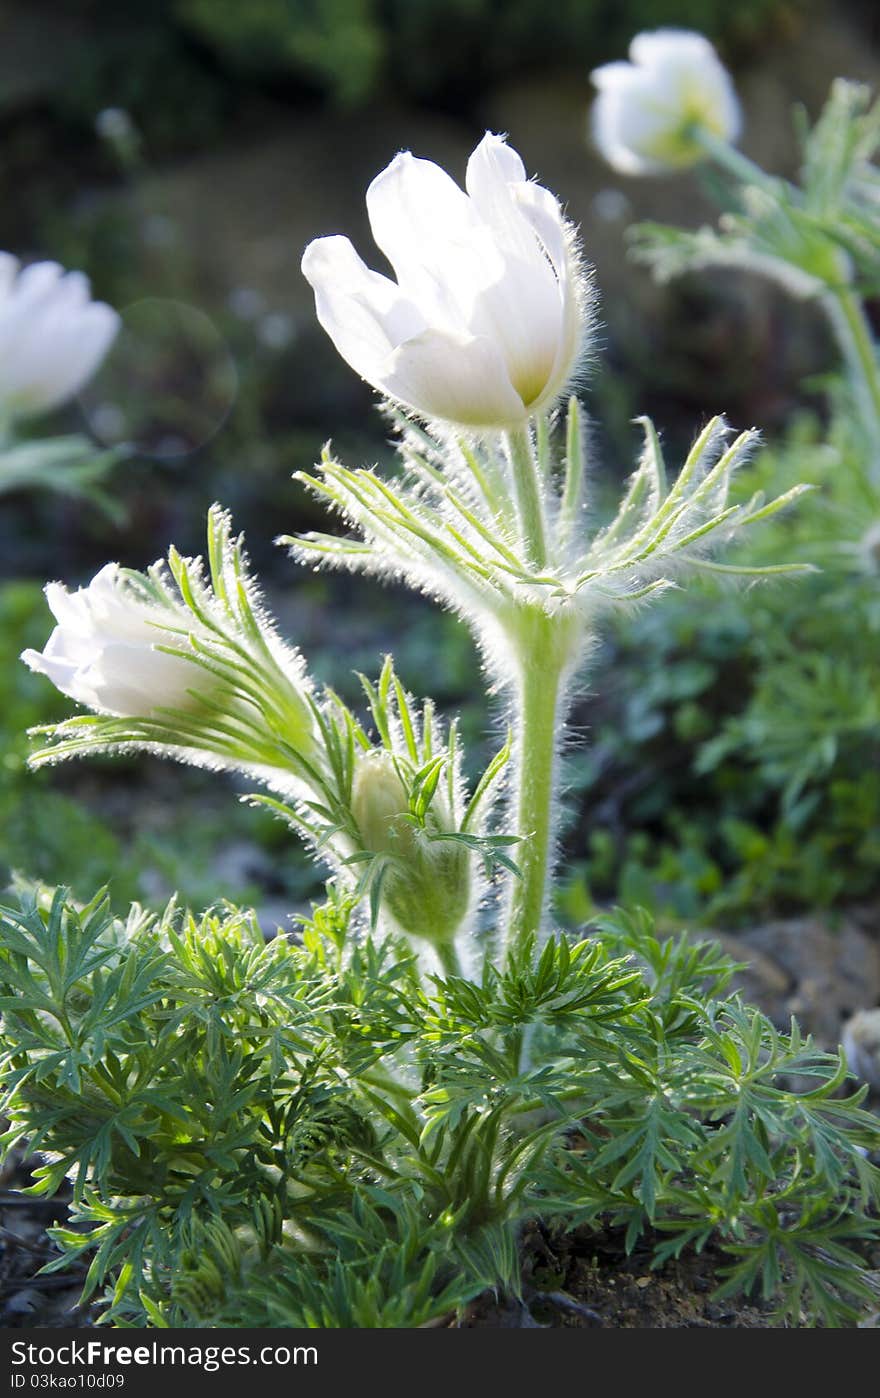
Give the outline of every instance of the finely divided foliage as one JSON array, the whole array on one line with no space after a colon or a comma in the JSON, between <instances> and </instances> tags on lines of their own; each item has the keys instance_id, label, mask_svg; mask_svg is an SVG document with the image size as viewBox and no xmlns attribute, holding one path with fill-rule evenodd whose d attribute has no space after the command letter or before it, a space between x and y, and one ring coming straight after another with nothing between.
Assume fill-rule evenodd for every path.
<instances>
[{"instance_id":1,"label":"finely divided foliage","mask_svg":"<svg viewBox=\"0 0 880 1398\"><path fill-rule=\"evenodd\" d=\"M403 479L389 483L372 470L346 468L325 451L317 475L299 472L299 479L362 532L360 540L319 533L281 538L301 561L326 561L356 571L399 578L447 604L473 623L490 666L505 680L510 660L505 648L492 643L500 631L516 642L520 614L530 611L574 617L572 646L601 612L616 601L634 601L670 586L683 564L714 571L729 571L704 556L710 545L790 504L807 487L797 487L768 504L758 495L744 505L727 502L731 475L747 458L758 434L744 431L733 439L723 418L712 418L698 437L680 473L670 484L659 438L650 419L639 419L646 445L612 522L587 533L586 468L580 404L572 397L565 417L561 473L549 479L550 424L541 424L535 438L506 444L433 436L413 423L401 422ZM525 450L538 477L537 508L541 543L538 549L517 502L518 452ZM748 569L749 575L806 570L802 566L779 564L778 568Z\"/></svg>"},{"instance_id":2,"label":"finely divided foliage","mask_svg":"<svg viewBox=\"0 0 880 1398\"><path fill-rule=\"evenodd\" d=\"M265 942L252 916L228 909L197 919L173 906L157 919L134 909L125 924L114 919L105 898L76 909L61 891L50 905L27 898L3 911L4 1109L12 1123L4 1144L24 1140L46 1155L34 1188L44 1194L73 1178L72 1222L54 1229L61 1268L73 1257L91 1256L86 1292L104 1297L106 1323L173 1325L393 1326L437 1320L490 1286L518 1293L516 1226L538 1211L551 1224L622 1228L629 1244L653 1236L658 1261L711 1239L728 1255L728 1285L753 1284L794 1324L804 1310L826 1324L851 1322L871 1295L858 1248L877 1231L872 1217L880 1174L862 1154L876 1136L876 1120L839 1091L846 1065L797 1035L781 1036L761 1014L722 996L733 963L686 938L658 942L644 918L611 917L577 946L553 937L540 954L530 945L505 973L488 964L479 979L425 979L399 939L351 941L348 904L337 897L302 925L300 939ZM814 1084L798 1094L787 1088L793 1074Z\"/></svg>"},{"instance_id":3,"label":"finely divided foliage","mask_svg":"<svg viewBox=\"0 0 880 1398\"><path fill-rule=\"evenodd\" d=\"M539 1213L550 1228L612 1229L654 1247L655 1263L710 1242L727 1256L727 1287L757 1288L784 1323L855 1324L872 1295L861 1252L876 1231L876 1121L845 1088L846 1062L773 1025L727 992L734 965L687 937L659 939L645 914L624 911L599 921L576 943L548 928L559 806L557 761L573 690L603 616L706 573L757 578L809 570L808 564L716 562L709 550L793 502L802 487L732 502L729 482L756 440L713 417L672 479L652 423L640 419L645 448L614 516L602 523L588 507L585 432L578 400L554 412L589 326L587 282L558 206L499 138L488 136L471 158L467 196L427 162L394 161L370 196L374 232L393 257L398 283L379 278L329 239L352 280L333 291L320 271L327 247L306 255L323 320L347 358L384 392L399 434L400 474L346 468L328 452L305 482L357 532L283 540L299 559L402 580L454 610L471 628L510 718L498 752L469 791L456 724L440 722L429 699L416 703L387 657L376 683L363 677L364 715L312 680L302 657L276 634L226 514L211 509L205 561L170 554L144 573L112 567L78 594L49 590L59 627L29 663L94 711L39 732L33 765L96 752L142 750L241 774L263 789L244 799L270 806L331 867L326 902L267 945L253 915L228 906L116 917L105 894L80 907L64 892L27 891L0 911L0 1049L8 1148L22 1141L42 1156L34 1189L47 1194L72 1181L72 1219L54 1230L60 1267L90 1256L85 1295L101 1297L105 1323L167 1325L392 1326L437 1323L490 1287L527 1303L516 1244L524 1221ZM427 362L432 385L461 386L454 357L465 350L484 366L458 419L418 389ZM426 181L446 199L440 234L419 242L406 198ZM521 362L522 331L540 326L541 366ZM358 305L355 344L335 292Z\"/></svg>"}]
</instances>

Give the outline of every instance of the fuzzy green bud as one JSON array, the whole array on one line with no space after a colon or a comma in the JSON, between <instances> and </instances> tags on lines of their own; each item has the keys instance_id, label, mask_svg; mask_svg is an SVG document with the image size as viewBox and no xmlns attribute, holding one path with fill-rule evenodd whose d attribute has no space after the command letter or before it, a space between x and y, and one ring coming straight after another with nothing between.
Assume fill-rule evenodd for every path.
<instances>
[{"instance_id":1,"label":"fuzzy green bud","mask_svg":"<svg viewBox=\"0 0 880 1398\"><path fill-rule=\"evenodd\" d=\"M471 893L470 854L465 847L452 841L432 839L431 835L454 830L454 824L445 795L438 789L426 813L424 828L417 825L410 817L409 795L388 751L373 751L362 760L355 775L352 793L352 812L360 832L363 848L371 853L390 857L382 883L382 906L404 933L438 944L450 942L467 914Z\"/></svg>"}]
</instances>

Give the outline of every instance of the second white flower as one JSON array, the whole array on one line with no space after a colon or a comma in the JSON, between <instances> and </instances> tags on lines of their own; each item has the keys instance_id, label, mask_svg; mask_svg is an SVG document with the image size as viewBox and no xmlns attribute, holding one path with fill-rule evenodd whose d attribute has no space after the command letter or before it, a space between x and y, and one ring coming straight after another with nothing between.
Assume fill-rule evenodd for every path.
<instances>
[{"instance_id":1,"label":"second white flower","mask_svg":"<svg viewBox=\"0 0 880 1398\"><path fill-rule=\"evenodd\" d=\"M627 175L655 174L690 166L706 157L697 135L700 130L729 143L737 139L741 126L741 112L732 81L710 42L701 34L689 30L666 28L639 33L630 43L630 62L613 62L595 69L590 76L599 92L592 111L593 138L597 148L612 167Z\"/></svg>"},{"instance_id":2,"label":"second white flower","mask_svg":"<svg viewBox=\"0 0 880 1398\"><path fill-rule=\"evenodd\" d=\"M165 706L190 707L189 692L202 673L185 659L165 653L156 646L181 644L177 634L163 629L163 623L180 628L187 617L170 615L157 606L148 606L134 595L117 563L106 564L87 587L70 592L60 583L49 583L45 593L57 624L43 652L27 649L21 657L32 670L46 675L61 692L100 713L122 716L146 716Z\"/></svg>"}]
</instances>

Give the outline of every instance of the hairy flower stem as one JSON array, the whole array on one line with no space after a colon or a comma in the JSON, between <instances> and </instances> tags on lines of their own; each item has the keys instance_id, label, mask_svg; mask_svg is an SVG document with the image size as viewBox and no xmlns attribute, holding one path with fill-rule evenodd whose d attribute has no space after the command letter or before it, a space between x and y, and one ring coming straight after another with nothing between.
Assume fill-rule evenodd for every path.
<instances>
[{"instance_id":1,"label":"hairy flower stem","mask_svg":"<svg viewBox=\"0 0 880 1398\"><path fill-rule=\"evenodd\" d=\"M518 524L522 541L534 567L541 569L545 567L547 560L546 529L539 471L534 455L529 429L518 429L507 434L507 442L512 471Z\"/></svg>"},{"instance_id":2,"label":"hairy flower stem","mask_svg":"<svg viewBox=\"0 0 880 1398\"><path fill-rule=\"evenodd\" d=\"M870 328L860 298L847 286L836 286L828 288L821 298L835 333L842 354L850 374L863 422L874 449L869 468L874 482L880 484L880 370Z\"/></svg>"},{"instance_id":3,"label":"hairy flower stem","mask_svg":"<svg viewBox=\"0 0 880 1398\"><path fill-rule=\"evenodd\" d=\"M445 977L455 976L460 978L462 974L462 967L457 953L454 946L451 942L438 942L433 946Z\"/></svg>"},{"instance_id":4,"label":"hairy flower stem","mask_svg":"<svg viewBox=\"0 0 880 1398\"><path fill-rule=\"evenodd\" d=\"M742 184L761 188L776 197L787 182L781 178L769 174L735 147L721 137L701 126L694 126L691 133L698 145L723 169L734 176ZM799 192L792 186L788 186L788 193L798 202Z\"/></svg>"},{"instance_id":5,"label":"hairy flower stem","mask_svg":"<svg viewBox=\"0 0 880 1398\"><path fill-rule=\"evenodd\" d=\"M545 911L552 855L556 804L556 757L561 719L561 698L568 648L561 644L559 618L531 613L519 647L515 721L516 747L515 788L515 830L520 839L516 855L521 877L513 879L508 920L507 958L515 954L532 934L540 932ZM562 628L566 640L568 626Z\"/></svg>"}]
</instances>

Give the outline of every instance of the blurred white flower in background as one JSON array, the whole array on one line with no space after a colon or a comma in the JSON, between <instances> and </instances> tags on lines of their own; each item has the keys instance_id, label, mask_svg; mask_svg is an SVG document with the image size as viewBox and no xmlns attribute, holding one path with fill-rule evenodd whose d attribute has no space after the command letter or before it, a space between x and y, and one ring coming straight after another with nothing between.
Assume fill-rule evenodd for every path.
<instances>
[{"instance_id":1,"label":"blurred white flower in background","mask_svg":"<svg viewBox=\"0 0 880 1398\"><path fill-rule=\"evenodd\" d=\"M133 173L139 164L141 155L141 136L133 117L126 109L118 107L109 107L100 111L95 118L95 131L98 137L109 146L124 169Z\"/></svg>"},{"instance_id":2,"label":"blurred white flower in background","mask_svg":"<svg viewBox=\"0 0 880 1398\"><path fill-rule=\"evenodd\" d=\"M611 166L625 174L651 174L691 165L706 157L696 132L701 131L727 142L735 142L741 129L741 110L731 78L706 37L690 30L666 28L638 34L630 43L630 62L613 62L593 70L591 77L599 92L592 109L592 134L596 147Z\"/></svg>"},{"instance_id":3,"label":"blurred white flower in background","mask_svg":"<svg viewBox=\"0 0 880 1398\"><path fill-rule=\"evenodd\" d=\"M109 107L99 111L95 119L95 131L100 138L113 142L131 139L136 133L136 128L130 114L126 109L118 107Z\"/></svg>"},{"instance_id":4,"label":"blurred white flower in background","mask_svg":"<svg viewBox=\"0 0 880 1398\"><path fill-rule=\"evenodd\" d=\"M46 599L57 623L42 653L29 648L20 657L35 672L45 674L61 692L100 713L124 717L148 716L161 707L189 708L193 701L187 692L205 680L205 675L186 659L156 650L157 645L181 645L181 636L163 627L188 626L185 614L178 618L163 606L151 605L133 591L118 564L106 564L86 587L70 592L60 583L47 584Z\"/></svg>"},{"instance_id":5,"label":"blurred white flower in background","mask_svg":"<svg viewBox=\"0 0 880 1398\"><path fill-rule=\"evenodd\" d=\"M295 325L291 316L283 312L270 312L259 319L256 329L256 335L259 342L263 347L275 351L282 351L290 346L296 335Z\"/></svg>"},{"instance_id":6,"label":"blurred white flower in background","mask_svg":"<svg viewBox=\"0 0 880 1398\"><path fill-rule=\"evenodd\" d=\"M97 370L121 324L118 315L107 304L91 301L89 280L79 272L66 272L55 262L39 262L21 269L18 259L8 253L0 253L0 420L40 414L58 406L75 395Z\"/></svg>"},{"instance_id":7,"label":"blurred white flower in background","mask_svg":"<svg viewBox=\"0 0 880 1398\"><path fill-rule=\"evenodd\" d=\"M468 161L465 193L438 164L402 152L372 182L365 197L374 240L393 266L396 282L368 268L346 237L324 237L309 244L303 259L303 272L315 291L317 316L345 360L373 387L422 415L481 429L521 425L530 414L548 406L567 386L578 361L587 324L587 284L573 232L554 196L527 177L520 156L499 136L487 133Z\"/></svg>"},{"instance_id":8,"label":"blurred white flower in background","mask_svg":"<svg viewBox=\"0 0 880 1398\"><path fill-rule=\"evenodd\" d=\"M227 298L227 304L232 313L240 319L247 321L254 320L265 311L265 298L262 293L254 288L246 286L232 288Z\"/></svg>"}]
</instances>

